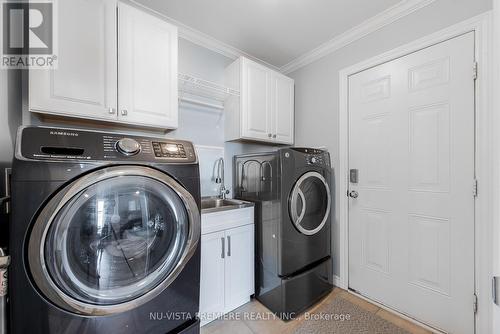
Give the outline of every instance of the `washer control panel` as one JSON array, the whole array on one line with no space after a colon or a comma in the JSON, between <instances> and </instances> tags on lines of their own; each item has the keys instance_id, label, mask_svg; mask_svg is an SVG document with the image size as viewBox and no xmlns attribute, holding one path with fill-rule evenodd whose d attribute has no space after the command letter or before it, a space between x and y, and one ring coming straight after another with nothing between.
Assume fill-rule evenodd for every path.
<instances>
[{"instance_id":1,"label":"washer control panel","mask_svg":"<svg viewBox=\"0 0 500 334\"><path fill-rule=\"evenodd\" d=\"M119 134L104 134L102 136L103 158L108 159L125 159L123 158L142 160L141 158L145 158L153 154L151 140L145 137L126 136Z\"/></svg>"},{"instance_id":2,"label":"washer control panel","mask_svg":"<svg viewBox=\"0 0 500 334\"><path fill-rule=\"evenodd\" d=\"M141 145L135 139L127 138L123 138L116 142L116 147L117 151L125 155L130 156L135 155L139 153L141 149Z\"/></svg>"},{"instance_id":3,"label":"washer control panel","mask_svg":"<svg viewBox=\"0 0 500 334\"><path fill-rule=\"evenodd\" d=\"M154 153L157 158L167 158L182 159L186 159L187 157L186 149L182 143L172 142L161 142L153 141L152 144Z\"/></svg>"},{"instance_id":4,"label":"washer control panel","mask_svg":"<svg viewBox=\"0 0 500 334\"><path fill-rule=\"evenodd\" d=\"M172 163L197 163L195 148L191 142L181 140L135 136L126 134L111 133L74 129L65 129L41 127L28 127L23 129L20 144L16 150L16 154L28 159L47 160L109 161L130 161Z\"/></svg>"}]
</instances>

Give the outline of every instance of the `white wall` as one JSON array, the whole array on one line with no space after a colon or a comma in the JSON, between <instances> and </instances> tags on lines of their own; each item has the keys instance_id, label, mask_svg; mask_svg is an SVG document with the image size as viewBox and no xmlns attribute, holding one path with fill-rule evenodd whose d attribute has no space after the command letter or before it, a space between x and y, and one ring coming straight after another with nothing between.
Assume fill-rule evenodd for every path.
<instances>
[{"instance_id":1,"label":"white wall","mask_svg":"<svg viewBox=\"0 0 500 334\"><path fill-rule=\"evenodd\" d=\"M232 191L232 159L234 155L246 153L259 152L273 150L273 146L234 142L225 143L224 138L224 118L223 114L214 110L187 104L181 102L179 113L179 129L168 133L167 137L191 140L197 145L223 147L225 151L225 186ZM180 39L179 46L179 72L192 75L224 85L224 70L233 60L228 58L185 40ZM200 161L200 167L212 169L213 159L209 161Z\"/></svg>"},{"instance_id":2,"label":"white wall","mask_svg":"<svg viewBox=\"0 0 500 334\"><path fill-rule=\"evenodd\" d=\"M0 161L5 161L8 157L12 156L12 139L9 131L8 110L9 110L8 105L7 77L8 71L4 70L0 70Z\"/></svg>"},{"instance_id":3,"label":"white wall","mask_svg":"<svg viewBox=\"0 0 500 334\"><path fill-rule=\"evenodd\" d=\"M213 109L204 108L181 102L179 106L179 125L178 129L167 134L168 137L190 140L199 145L220 146L224 146L224 119L222 114ZM183 39L179 39L179 72L191 75L220 84L224 84L224 70L233 60L220 55Z\"/></svg>"},{"instance_id":4,"label":"white wall","mask_svg":"<svg viewBox=\"0 0 500 334\"><path fill-rule=\"evenodd\" d=\"M5 191L4 172L5 168L10 167L13 156L13 148L18 126L21 124L22 113L21 104L21 91L19 71L7 70L0 70L0 197L5 196ZM8 219L4 212L3 208L0 208L0 247L5 247L7 244L7 225Z\"/></svg>"},{"instance_id":5,"label":"white wall","mask_svg":"<svg viewBox=\"0 0 500 334\"><path fill-rule=\"evenodd\" d=\"M338 74L341 69L395 48L491 9L493 0L438 0L432 4L377 31L313 63L294 72L290 76L295 79L296 87L295 101L296 105L296 145L305 146L326 146L331 153L334 170L338 170L339 165L338 154L339 150L338 139L339 120L338 115L339 93L339 81ZM334 201L335 219L333 231L334 266L335 274L339 273L339 263L338 258L339 250L338 199L340 195L337 189ZM334 182L339 183L338 174Z\"/></svg>"},{"instance_id":6,"label":"white wall","mask_svg":"<svg viewBox=\"0 0 500 334\"><path fill-rule=\"evenodd\" d=\"M20 88L20 78L19 71L9 70L0 70L0 164L3 166L11 163L13 155L13 147L18 126L21 125L21 118L22 116L20 100L21 93ZM0 176L3 178L3 171Z\"/></svg>"}]
</instances>

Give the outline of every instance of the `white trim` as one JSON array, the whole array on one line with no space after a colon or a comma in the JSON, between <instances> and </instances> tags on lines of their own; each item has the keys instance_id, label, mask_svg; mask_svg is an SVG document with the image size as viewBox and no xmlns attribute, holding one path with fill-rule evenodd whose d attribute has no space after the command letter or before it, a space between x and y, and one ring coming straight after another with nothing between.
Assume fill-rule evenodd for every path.
<instances>
[{"instance_id":1,"label":"white trim","mask_svg":"<svg viewBox=\"0 0 500 334\"><path fill-rule=\"evenodd\" d=\"M131 3L144 10L154 14L164 20L178 27L178 31L179 37L217 53L231 59L236 59L243 56L259 63L277 71L281 70L276 66L251 55L246 52L223 42L202 32L188 26L158 11L152 9L134 0L127 0Z\"/></svg>"},{"instance_id":2,"label":"white trim","mask_svg":"<svg viewBox=\"0 0 500 334\"><path fill-rule=\"evenodd\" d=\"M340 203L339 208L340 222L340 287L347 290L348 286L348 199L346 195L348 188L348 94L348 76L381 64L471 31L475 32L476 59L479 64L476 90L476 174L479 184L479 193L476 200L475 229L475 287L478 298L478 312L476 316L476 333L492 333L492 313L493 305L491 297L491 280L493 257L493 220L495 209L494 203L498 203L497 193L493 191L494 181L498 175L499 166L494 157L499 144L493 142L495 131L499 129L493 123L494 117L492 109L491 44L492 15L490 11L393 50L346 68L339 72L339 154L340 166L339 171Z\"/></svg>"},{"instance_id":3,"label":"white trim","mask_svg":"<svg viewBox=\"0 0 500 334\"><path fill-rule=\"evenodd\" d=\"M340 287L340 277L336 275L333 275L332 282L334 286L339 287Z\"/></svg>"},{"instance_id":4,"label":"white trim","mask_svg":"<svg viewBox=\"0 0 500 334\"><path fill-rule=\"evenodd\" d=\"M493 41L493 59L495 59L492 64L493 80L493 91L497 93L500 89L500 63L498 60L500 57L500 0L493 0L493 11L494 31L492 37ZM500 276L500 206L497 201L497 206L494 217L492 219L494 223L493 243L494 247L493 252L493 276ZM500 333L500 306L493 304L492 316L493 320L493 328L492 333ZM497 112L500 110L500 97L498 94L494 94L493 110L497 111L494 116L493 122L498 126L500 123L500 113ZM497 199L500 198L500 186L499 173L494 173L494 190L493 199ZM500 131L494 131L493 143L500 143ZM495 152L494 159L498 164L500 160L500 153L498 149L494 149Z\"/></svg>"},{"instance_id":5,"label":"white trim","mask_svg":"<svg viewBox=\"0 0 500 334\"><path fill-rule=\"evenodd\" d=\"M195 148L207 149L214 150L220 150L224 151L225 150L224 146L218 146L204 145L200 145L194 144Z\"/></svg>"},{"instance_id":6,"label":"white trim","mask_svg":"<svg viewBox=\"0 0 500 334\"><path fill-rule=\"evenodd\" d=\"M370 18L358 25L326 42L314 49L293 60L280 68L280 71L286 74L290 73L344 47L392 23L418 10L427 6L437 0L409 0L407 1L402 1L378 14Z\"/></svg>"},{"instance_id":7,"label":"white trim","mask_svg":"<svg viewBox=\"0 0 500 334\"><path fill-rule=\"evenodd\" d=\"M360 24L324 43L318 47L302 55L281 67L275 66L244 51L223 42L200 31L190 27L158 11L152 9L134 0L127 0L131 3L140 8L149 12L178 27L179 37L198 45L220 54L231 59L236 59L241 56L248 58L282 73L288 74L352 43L418 10L427 6L437 0L403 0L380 13L366 20Z\"/></svg>"}]
</instances>

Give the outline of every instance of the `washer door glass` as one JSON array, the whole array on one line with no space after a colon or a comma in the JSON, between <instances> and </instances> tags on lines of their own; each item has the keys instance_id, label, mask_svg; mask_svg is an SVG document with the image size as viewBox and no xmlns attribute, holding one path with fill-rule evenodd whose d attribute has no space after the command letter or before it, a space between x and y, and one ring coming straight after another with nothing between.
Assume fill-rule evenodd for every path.
<instances>
[{"instance_id":1,"label":"washer door glass","mask_svg":"<svg viewBox=\"0 0 500 334\"><path fill-rule=\"evenodd\" d=\"M56 214L48 230L43 247L47 272L59 289L69 296L84 303L99 305L111 305L130 301L150 291L167 277L178 263L184 252L187 243L189 227L189 219L184 203L175 191L165 184L154 179L140 176L120 176L103 180L84 189L71 198Z\"/></svg>"},{"instance_id":2,"label":"washer door glass","mask_svg":"<svg viewBox=\"0 0 500 334\"><path fill-rule=\"evenodd\" d=\"M330 214L330 189L324 177L317 172L308 172L301 176L297 181L290 195L290 215L293 223L300 232L307 235L313 235L319 232L325 224Z\"/></svg>"}]
</instances>

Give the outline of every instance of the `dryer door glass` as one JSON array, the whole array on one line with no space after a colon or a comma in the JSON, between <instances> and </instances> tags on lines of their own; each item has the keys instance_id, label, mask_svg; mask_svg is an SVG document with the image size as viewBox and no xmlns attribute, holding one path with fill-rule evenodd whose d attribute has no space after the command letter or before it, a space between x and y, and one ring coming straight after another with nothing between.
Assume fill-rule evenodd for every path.
<instances>
[{"instance_id":1,"label":"dryer door glass","mask_svg":"<svg viewBox=\"0 0 500 334\"><path fill-rule=\"evenodd\" d=\"M330 213L331 200L330 195L330 190L328 184L323 176L317 172L308 172L301 176L297 181L290 195L289 208L292 221L297 229L302 233L308 235L313 235L319 232L326 223Z\"/></svg>"},{"instance_id":2,"label":"dryer door glass","mask_svg":"<svg viewBox=\"0 0 500 334\"><path fill-rule=\"evenodd\" d=\"M185 204L176 192L166 184L152 178L140 176L119 176L100 181L83 189L65 203L55 215L48 229L44 245L44 254L46 267L51 279L64 294L80 302L97 305L112 305L129 301L149 292L169 275L180 262L188 241L189 219Z\"/></svg>"}]
</instances>

